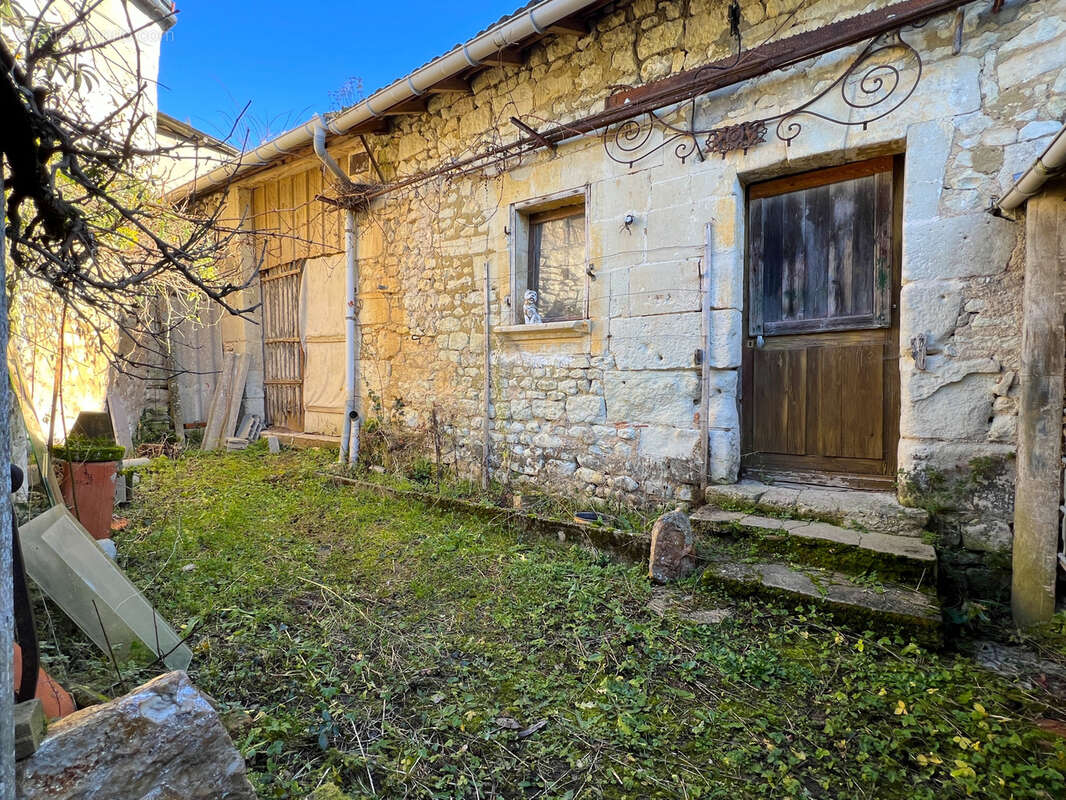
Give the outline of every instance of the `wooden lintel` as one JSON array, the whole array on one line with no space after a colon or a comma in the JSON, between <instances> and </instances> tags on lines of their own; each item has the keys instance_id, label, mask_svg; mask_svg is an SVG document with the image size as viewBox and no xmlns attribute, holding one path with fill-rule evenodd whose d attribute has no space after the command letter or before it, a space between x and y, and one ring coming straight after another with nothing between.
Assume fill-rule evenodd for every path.
<instances>
[{"instance_id":1,"label":"wooden lintel","mask_svg":"<svg viewBox=\"0 0 1066 800\"><path fill-rule=\"evenodd\" d=\"M588 24L584 20L573 17L569 17L560 20L549 26L547 30L552 33L566 35L576 35L583 36L588 33Z\"/></svg>"},{"instance_id":2,"label":"wooden lintel","mask_svg":"<svg viewBox=\"0 0 1066 800\"><path fill-rule=\"evenodd\" d=\"M410 114L424 113L427 109L427 103L425 99L419 98L411 98L379 113L385 116L394 116Z\"/></svg>"},{"instance_id":3,"label":"wooden lintel","mask_svg":"<svg viewBox=\"0 0 1066 800\"><path fill-rule=\"evenodd\" d=\"M373 134L377 135L389 133L390 127L388 119L383 117L371 118L351 128L348 133L354 135L362 135Z\"/></svg>"},{"instance_id":4,"label":"wooden lintel","mask_svg":"<svg viewBox=\"0 0 1066 800\"><path fill-rule=\"evenodd\" d=\"M496 66L505 64L516 65L520 65L524 63L524 57L521 49L514 47L505 47L483 60L482 66Z\"/></svg>"},{"instance_id":5,"label":"wooden lintel","mask_svg":"<svg viewBox=\"0 0 1066 800\"><path fill-rule=\"evenodd\" d=\"M468 94L472 91L468 81L455 77L457 78L449 78L438 82L424 90L428 93L435 94L457 93Z\"/></svg>"}]
</instances>

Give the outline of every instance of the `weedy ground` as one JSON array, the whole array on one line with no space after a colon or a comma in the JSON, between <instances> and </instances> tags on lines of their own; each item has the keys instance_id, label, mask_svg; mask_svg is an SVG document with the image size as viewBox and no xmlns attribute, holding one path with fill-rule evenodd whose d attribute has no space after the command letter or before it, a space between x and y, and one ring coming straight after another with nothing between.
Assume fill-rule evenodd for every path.
<instances>
[{"instance_id":1,"label":"weedy ground","mask_svg":"<svg viewBox=\"0 0 1066 800\"><path fill-rule=\"evenodd\" d=\"M257 447L240 454L197 454L177 461L158 460L146 471L128 528L119 535L120 562L166 616L184 629L196 654L191 676L224 710L262 798L871 798L1066 798L1066 740L1043 732L1034 721L1054 714L1049 699L1015 687L956 653L931 653L906 640L840 627L808 608L788 608L711 593L694 579L684 587L701 606L732 609L733 616L720 625L701 625L648 610L651 588L641 567L424 505L334 486L319 475L329 455L286 452L274 457ZM120 693L112 667L86 644L80 647L45 648L54 673ZM152 670L134 662L119 665L126 688L151 676Z\"/></svg>"}]
</instances>

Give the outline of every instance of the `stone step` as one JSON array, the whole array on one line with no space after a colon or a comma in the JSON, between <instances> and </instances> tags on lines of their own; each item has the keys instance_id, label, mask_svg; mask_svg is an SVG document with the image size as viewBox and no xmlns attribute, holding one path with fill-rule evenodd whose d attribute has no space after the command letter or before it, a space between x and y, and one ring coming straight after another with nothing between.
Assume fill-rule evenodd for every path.
<instances>
[{"instance_id":1,"label":"stone step","mask_svg":"<svg viewBox=\"0 0 1066 800\"><path fill-rule=\"evenodd\" d=\"M735 484L708 487L705 499L707 503L729 510L764 511L829 522L845 527L890 534L920 538L929 520L928 511L902 506L892 493L794 484L767 484L752 480L743 480Z\"/></svg>"},{"instance_id":2,"label":"stone step","mask_svg":"<svg viewBox=\"0 0 1066 800\"><path fill-rule=\"evenodd\" d=\"M764 595L805 604L813 603L831 612L841 619L874 629L904 628L917 640L928 646L938 646L941 642L941 612L936 597L899 584L887 583L870 585L857 583L845 575L831 570L796 566L779 561L769 560L750 562L723 558L708 563L702 575L704 584L723 586L733 593Z\"/></svg>"},{"instance_id":3,"label":"stone step","mask_svg":"<svg viewBox=\"0 0 1066 800\"><path fill-rule=\"evenodd\" d=\"M702 533L752 536L755 550L765 555L790 558L807 564L834 568L855 574L876 573L882 577L905 581L918 587L936 585L937 554L932 546L912 537L855 530L817 521L778 518L738 511L726 511L708 505L700 508L691 517L692 526Z\"/></svg>"}]
</instances>

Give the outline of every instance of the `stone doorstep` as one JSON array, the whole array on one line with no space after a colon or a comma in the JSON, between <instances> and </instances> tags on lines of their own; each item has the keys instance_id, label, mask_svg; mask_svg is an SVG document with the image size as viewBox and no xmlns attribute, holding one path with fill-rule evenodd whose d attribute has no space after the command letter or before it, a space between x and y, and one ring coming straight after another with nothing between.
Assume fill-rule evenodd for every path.
<instances>
[{"instance_id":1,"label":"stone doorstep","mask_svg":"<svg viewBox=\"0 0 1066 800\"><path fill-rule=\"evenodd\" d=\"M800 516L840 516L845 526L880 533L920 538L929 520L929 514L925 510L902 506L893 494L885 492L854 490L795 484L767 484L752 480L743 480L735 484L708 487L705 500L709 503L745 503L790 513Z\"/></svg>"},{"instance_id":2,"label":"stone doorstep","mask_svg":"<svg viewBox=\"0 0 1066 800\"><path fill-rule=\"evenodd\" d=\"M920 568L928 569L931 574L935 571L937 560L936 550L931 546L912 537L860 531L815 521L771 518L743 512L724 511L710 506L703 506L690 517L695 526L734 525L771 533L785 532L789 536L812 544L825 545L839 545L863 550Z\"/></svg>"},{"instance_id":3,"label":"stone doorstep","mask_svg":"<svg viewBox=\"0 0 1066 800\"><path fill-rule=\"evenodd\" d=\"M858 615L867 621L906 626L920 630L922 641L939 645L941 617L939 604L933 596L895 584L885 583L881 589L856 584L845 575L827 570L795 568L784 563L768 561L750 564L731 561L718 561L708 564L703 574L703 581L720 583L730 588L741 589L813 602L845 616Z\"/></svg>"}]
</instances>

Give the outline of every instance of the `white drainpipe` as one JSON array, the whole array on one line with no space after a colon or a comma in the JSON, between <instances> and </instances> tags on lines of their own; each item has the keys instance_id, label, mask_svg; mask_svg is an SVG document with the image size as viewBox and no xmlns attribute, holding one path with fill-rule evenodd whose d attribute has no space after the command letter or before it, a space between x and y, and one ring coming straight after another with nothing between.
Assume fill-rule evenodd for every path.
<instances>
[{"instance_id":1,"label":"white drainpipe","mask_svg":"<svg viewBox=\"0 0 1066 800\"><path fill-rule=\"evenodd\" d=\"M1066 170L1066 125L1059 132L1044 152L1016 182L998 203L999 210L1013 210L1025 203L1027 199L1038 193L1049 179L1058 173Z\"/></svg>"},{"instance_id":2,"label":"white drainpipe","mask_svg":"<svg viewBox=\"0 0 1066 800\"><path fill-rule=\"evenodd\" d=\"M502 49L544 32L553 24L592 5L596 0L544 0L512 19L490 29L376 93L335 118L327 125L330 133L342 135L358 124L380 116L390 108L400 103L422 96L428 88L471 67L493 63L493 59ZM321 123L316 119L291 130L243 155L238 164L220 167L176 191L178 196L207 191L230 181L240 174L262 166L275 158L292 153L312 143Z\"/></svg>"},{"instance_id":3,"label":"white drainpipe","mask_svg":"<svg viewBox=\"0 0 1066 800\"><path fill-rule=\"evenodd\" d=\"M358 244L356 212L349 208L346 212L345 239L346 267L346 328L345 332L346 354L345 360L346 372L346 403L343 429L340 446L339 463L356 464L359 452L359 400L357 391L360 350L360 340L358 328ZM349 184L348 177L325 147L326 129L317 116L313 139L313 144L315 152L324 165L336 176L341 185Z\"/></svg>"}]
</instances>

